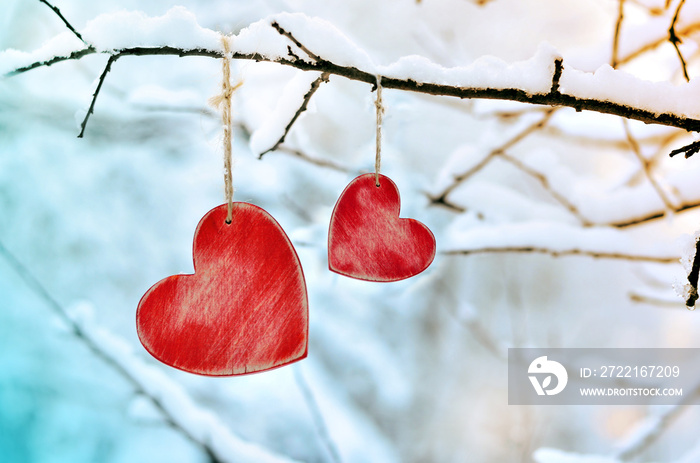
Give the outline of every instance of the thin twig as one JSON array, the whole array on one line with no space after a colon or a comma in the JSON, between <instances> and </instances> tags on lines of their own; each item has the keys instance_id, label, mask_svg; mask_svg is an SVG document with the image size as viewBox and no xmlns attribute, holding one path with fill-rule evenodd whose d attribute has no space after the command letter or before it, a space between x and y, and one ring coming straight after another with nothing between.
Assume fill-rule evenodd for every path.
<instances>
[{"instance_id":1,"label":"thin twig","mask_svg":"<svg viewBox=\"0 0 700 463\"><path fill-rule=\"evenodd\" d=\"M624 228L639 225L663 218L666 213L666 209L661 211L653 211L643 216L605 224L606 225L618 228ZM682 204L673 209L674 213L679 213L700 207L700 200L694 201L696 202Z\"/></svg>"},{"instance_id":2,"label":"thin twig","mask_svg":"<svg viewBox=\"0 0 700 463\"><path fill-rule=\"evenodd\" d=\"M339 164L329 160L313 157L299 150L281 146L275 151L291 155L298 158L315 165L345 173L350 173L355 172L350 168Z\"/></svg>"},{"instance_id":3,"label":"thin twig","mask_svg":"<svg viewBox=\"0 0 700 463\"><path fill-rule=\"evenodd\" d=\"M90 46L83 38L79 32L72 26L62 14L60 10L46 0L38 0L48 6L63 22L66 27L80 40L87 46Z\"/></svg>"},{"instance_id":4,"label":"thin twig","mask_svg":"<svg viewBox=\"0 0 700 463\"><path fill-rule=\"evenodd\" d=\"M674 210L674 206L661 187L652 175L650 164L644 157L641 151L641 149L637 141L632 134L628 121L626 119L622 119L623 127L629 144L632 151L640 162L644 174L669 212Z\"/></svg>"},{"instance_id":5,"label":"thin twig","mask_svg":"<svg viewBox=\"0 0 700 463\"><path fill-rule=\"evenodd\" d=\"M311 389L305 379L299 366L295 365L293 370L296 383L312 416L316 430L324 444L329 455L334 463L343 463L337 446L331 437L319 406Z\"/></svg>"},{"instance_id":6,"label":"thin twig","mask_svg":"<svg viewBox=\"0 0 700 463\"><path fill-rule=\"evenodd\" d=\"M63 307L30 271L27 267L23 264L0 241L0 253L5 260L26 285L37 294L70 329L73 335L83 343L92 353L120 375L132 386L136 393L145 397L158 409L168 424L205 452L212 463L219 463L223 461L208 444L197 439L185 428L177 422L175 418L164 406L159 399L148 393L137 378L133 375L108 353L104 350L84 331L82 327L71 318Z\"/></svg>"},{"instance_id":7,"label":"thin twig","mask_svg":"<svg viewBox=\"0 0 700 463\"><path fill-rule=\"evenodd\" d=\"M311 85L309 91L304 96L302 104L297 110L292 118L285 128L284 132L282 135L274 145L259 155L259 159L262 159L264 155L271 151L275 151L285 140L289 132L296 121L303 112L307 110L308 104L314 94L320 87L321 83L328 82L330 74L327 72L323 72Z\"/></svg>"},{"instance_id":8,"label":"thin twig","mask_svg":"<svg viewBox=\"0 0 700 463\"><path fill-rule=\"evenodd\" d=\"M620 33L624 17L624 6L625 0L619 0L618 11L618 15L615 27L612 48L611 67L616 68L618 64L619 49Z\"/></svg>"},{"instance_id":9,"label":"thin twig","mask_svg":"<svg viewBox=\"0 0 700 463\"><path fill-rule=\"evenodd\" d=\"M505 153L500 154L500 158L508 162L520 170L537 180L541 184L543 188L549 192L551 196L573 215L576 217L583 226L587 226L591 225L591 222L583 216L576 206L565 197L553 189L553 188L546 176L541 173L536 171L517 159Z\"/></svg>"},{"instance_id":10,"label":"thin twig","mask_svg":"<svg viewBox=\"0 0 700 463\"><path fill-rule=\"evenodd\" d=\"M649 262L668 264L675 264L679 263L679 257L664 257L624 254L620 253L573 249L563 250L559 250L530 246L524 246L520 247L516 246L510 247L507 246L503 247L489 247L473 249L442 251L443 255L459 255L463 256L479 254L504 253L533 253L549 255L553 257L572 256L585 256L596 258Z\"/></svg>"},{"instance_id":11,"label":"thin twig","mask_svg":"<svg viewBox=\"0 0 700 463\"><path fill-rule=\"evenodd\" d=\"M291 33L287 31L283 28L275 21L270 25L277 30L277 32L286 37L296 45L300 49L315 61L318 62L323 61L319 56L310 51L307 47L297 40Z\"/></svg>"},{"instance_id":12,"label":"thin twig","mask_svg":"<svg viewBox=\"0 0 700 463\"><path fill-rule=\"evenodd\" d=\"M662 307L677 308L681 308L685 305L679 300L664 299L645 295L637 293L632 292L628 294L629 300L635 303L652 305Z\"/></svg>"},{"instance_id":13,"label":"thin twig","mask_svg":"<svg viewBox=\"0 0 700 463\"><path fill-rule=\"evenodd\" d=\"M690 157L700 151L700 141L696 141L690 144L674 150L669 153L669 156L672 157L678 154L684 153L686 159Z\"/></svg>"},{"instance_id":14,"label":"thin twig","mask_svg":"<svg viewBox=\"0 0 700 463\"><path fill-rule=\"evenodd\" d=\"M502 144L490 151L480 162L461 174L455 175L452 183L446 187L443 191L430 197L431 203L435 205L442 205L455 210L464 211L463 207L452 204L447 198L451 192L485 167L496 157L500 155L533 133L545 126L556 110L551 108L544 114L544 116L534 123L526 127L515 135Z\"/></svg>"},{"instance_id":15,"label":"thin twig","mask_svg":"<svg viewBox=\"0 0 700 463\"><path fill-rule=\"evenodd\" d=\"M614 115L651 124L671 126L687 130L700 132L700 120L668 112L659 114L655 111L592 97L588 98L561 93L559 89L545 93L533 93L525 89L515 88L499 88L465 87L381 76L383 87L432 95L445 96L467 99L485 99L506 100L538 105L571 107L578 111L585 110ZM255 53L246 53L234 52L232 59L247 59L257 61L274 62L308 71L325 72L372 85L376 82L377 76L354 67L338 65L326 60L310 63L306 61L277 56L271 57ZM155 55L192 56L205 56L215 58L221 58L220 50L188 49L166 46L160 47L138 47L118 49L110 52L115 56L151 56ZM90 54L97 53L95 49L83 49L70 54L33 63L6 73L5 77L13 76L40 67L54 64L61 61L79 59ZM555 71L557 62L562 63L559 59L555 62Z\"/></svg>"},{"instance_id":16,"label":"thin twig","mask_svg":"<svg viewBox=\"0 0 700 463\"><path fill-rule=\"evenodd\" d=\"M684 77L689 83L690 79L687 70L687 66L682 54L680 50L678 45L682 42L680 38L676 33L675 26L678 20L680 12L686 0L680 0L676 10L672 21L669 30L669 40L675 49L681 64Z\"/></svg>"},{"instance_id":17,"label":"thin twig","mask_svg":"<svg viewBox=\"0 0 700 463\"><path fill-rule=\"evenodd\" d=\"M653 50L666 43L669 42L668 34L658 37L658 38L643 45L618 60L618 65L625 64L648 52ZM675 32L677 36L687 36L700 30L700 22L694 22Z\"/></svg>"},{"instance_id":18,"label":"thin twig","mask_svg":"<svg viewBox=\"0 0 700 463\"><path fill-rule=\"evenodd\" d=\"M94 111L96 101L105 79L108 73L110 72L112 64L122 55L116 54L110 56L106 65L99 79L98 83L88 110L81 124L81 130L77 138L83 138L84 133L90 116Z\"/></svg>"}]
</instances>

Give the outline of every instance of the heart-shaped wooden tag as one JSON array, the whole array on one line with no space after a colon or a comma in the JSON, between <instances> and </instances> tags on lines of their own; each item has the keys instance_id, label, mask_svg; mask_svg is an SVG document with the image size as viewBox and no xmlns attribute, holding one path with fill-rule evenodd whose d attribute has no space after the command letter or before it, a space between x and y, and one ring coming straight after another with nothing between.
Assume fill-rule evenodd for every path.
<instances>
[{"instance_id":1,"label":"heart-shaped wooden tag","mask_svg":"<svg viewBox=\"0 0 700 463\"><path fill-rule=\"evenodd\" d=\"M413 219L399 219L400 207L400 198L397 186L387 176L379 175L380 187L376 187L375 174L370 173L357 177L347 186L338 199L331 217L328 241L328 251L329 267L331 271L357 279L380 282L389 282L405 279L424 271L432 262L435 256L436 246L434 235L424 224Z\"/></svg>"},{"instance_id":2,"label":"heart-shaped wooden tag","mask_svg":"<svg viewBox=\"0 0 700 463\"><path fill-rule=\"evenodd\" d=\"M278 223L263 209L247 203L234 202L232 224L226 224L227 204L218 206L207 213L198 224L194 237L193 256L195 271L194 275L176 275L165 278L150 288L140 300L136 314L138 335L143 345L155 358L173 367L192 373L215 376L238 375L273 369L306 357L308 341L308 304L305 280L299 259L290 241Z\"/></svg>"}]
</instances>

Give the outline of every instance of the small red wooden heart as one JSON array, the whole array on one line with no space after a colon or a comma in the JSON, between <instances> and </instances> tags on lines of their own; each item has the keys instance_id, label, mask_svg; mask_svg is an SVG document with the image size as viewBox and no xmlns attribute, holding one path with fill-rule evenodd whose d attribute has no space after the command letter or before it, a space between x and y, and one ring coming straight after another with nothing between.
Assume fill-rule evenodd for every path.
<instances>
[{"instance_id":1,"label":"small red wooden heart","mask_svg":"<svg viewBox=\"0 0 700 463\"><path fill-rule=\"evenodd\" d=\"M236 202L233 206L232 224L226 224L227 204L218 206L207 213L199 223L194 235L193 256L195 271L194 275L176 275L165 278L150 288L139 302L136 316L138 336L146 349L157 359L173 367L192 373L215 376L238 375L273 369L306 357L308 341L308 305L305 280L298 257L290 241L278 223L263 209L248 203Z\"/></svg>"},{"instance_id":2,"label":"small red wooden heart","mask_svg":"<svg viewBox=\"0 0 700 463\"><path fill-rule=\"evenodd\" d=\"M380 174L380 187L376 186L375 175L370 173L357 177L345 188L337 202L331 217L328 242L329 269L334 272L357 279L381 282L397 281L411 277L425 270L432 262L435 256L436 244L433 234L424 224L413 219L400 219L400 198L398 189L392 180Z\"/></svg>"}]
</instances>

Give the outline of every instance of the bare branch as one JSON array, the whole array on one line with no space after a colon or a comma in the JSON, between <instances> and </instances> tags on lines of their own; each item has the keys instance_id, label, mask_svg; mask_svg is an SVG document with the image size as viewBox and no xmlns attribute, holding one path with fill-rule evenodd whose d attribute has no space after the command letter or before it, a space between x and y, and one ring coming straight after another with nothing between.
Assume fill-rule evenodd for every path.
<instances>
[{"instance_id":1,"label":"bare branch","mask_svg":"<svg viewBox=\"0 0 700 463\"><path fill-rule=\"evenodd\" d=\"M83 38L79 32L72 26L62 14L59 9L50 3L46 0L38 0L46 5L54 11L54 12L63 22L66 27L80 40L87 46L90 46Z\"/></svg>"},{"instance_id":2,"label":"bare branch","mask_svg":"<svg viewBox=\"0 0 700 463\"><path fill-rule=\"evenodd\" d=\"M639 145L631 132L628 121L626 119L622 119L624 131L632 151L640 162L643 171L646 177L649 181L659 197L669 211L674 211L674 206L661 187L654 178L651 171L650 164L643 156Z\"/></svg>"},{"instance_id":3,"label":"bare branch","mask_svg":"<svg viewBox=\"0 0 700 463\"><path fill-rule=\"evenodd\" d=\"M680 50L678 45L682 42L679 36L676 34L675 27L679 17L680 12L686 0L680 0L678 5L674 16L669 29L669 40L673 46L677 54L681 64L684 77L689 83L690 79L687 70L687 66L682 54Z\"/></svg>"},{"instance_id":4,"label":"bare branch","mask_svg":"<svg viewBox=\"0 0 700 463\"><path fill-rule=\"evenodd\" d=\"M286 146L282 145L274 153L281 153L293 156L301 160L321 167L330 169L345 173L356 173L356 170L350 168L330 160L317 158L309 155L299 150L290 148ZM243 132L245 138L249 139L252 132L250 128L243 123L239 122L236 126Z\"/></svg>"},{"instance_id":5,"label":"bare branch","mask_svg":"<svg viewBox=\"0 0 700 463\"><path fill-rule=\"evenodd\" d=\"M553 189L547 177L531 168L519 160L505 153L501 153L500 157L535 179L541 184L543 188L549 192L551 196L580 221L583 226L588 226L592 223L586 219L581 213L576 206L565 197Z\"/></svg>"},{"instance_id":6,"label":"bare branch","mask_svg":"<svg viewBox=\"0 0 700 463\"><path fill-rule=\"evenodd\" d=\"M353 169L339 164L329 160L321 159L311 156L306 154L301 151L283 146L281 146L275 151L285 153L296 157L310 163L314 164L318 166L327 168L341 172L348 173L352 173Z\"/></svg>"},{"instance_id":7,"label":"bare branch","mask_svg":"<svg viewBox=\"0 0 700 463\"><path fill-rule=\"evenodd\" d=\"M105 79L110 70L112 65L121 55L117 54L115 55L111 55L105 67L103 72L100 77L98 83L88 110L81 124L81 130L77 138L83 138L87 123L91 114L93 113L96 101Z\"/></svg>"},{"instance_id":8,"label":"bare branch","mask_svg":"<svg viewBox=\"0 0 700 463\"><path fill-rule=\"evenodd\" d=\"M308 104L314 94L320 87L321 83L329 81L329 72L323 72L311 85L309 91L304 96L303 102L286 127L283 134L277 142L270 148L260 154L258 159L262 159L264 155L277 149L285 140L293 125L302 113L307 110Z\"/></svg>"},{"instance_id":9,"label":"bare branch","mask_svg":"<svg viewBox=\"0 0 700 463\"><path fill-rule=\"evenodd\" d=\"M625 0L619 0L618 9L618 15L615 27L612 48L611 67L616 68L618 64L619 49L620 33L622 24L624 17L624 6Z\"/></svg>"},{"instance_id":10,"label":"bare branch","mask_svg":"<svg viewBox=\"0 0 700 463\"><path fill-rule=\"evenodd\" d=\"M672 157L678 154L684 153L686 159L690 157L696 153L700 151L700 141L695 141L695 142L680 148L674 150L669 153L669 156Z\"/></svg>"},{"instance_id":11,"label":"bare branch","mask_svg":"<svg viewBox=\"0 0 700 463\"><path fill-rule=\"evenodd\" d=\"M47 67L59 62L70 60L78 60L88 55L98 53L94 47L88 47L83 49L72 52L68 55L64 56L56 56L44 61L39 61L23 67L18 68L3 75L3 78L11 77L41 67L47 66Z\"/></svg>"},{"instance_id":12,"label":"bare branch","mask_svg":"<svg viewBox=\"0 0 700 463\"><path fill-rule=\"evenodd\" d=\"M586 256L594 258L612 259L634 261L650 262L668 264L679 263L679 257L663 257L625 254L619 253L574 249L562 250L555 250L546 248L525 246L526 247L509 247L495 247L472 249L443 251L443 255L459 255L464 256L478 254L505 253L536 253L549 255L553 257L572 256Z\"/></svg>"},{"instance_id":13,"label":"bare branch","mask_svg":"<svg viewBox=\"0 0 700 463\"><path fill-rule=\"evenodd\" d=\"M643 224L655 220L664 218L666 210L660 211L653 211L644 216L606 224L607 225L619 228L623 228ZM678 213L700 207L700 200L690 203L685 203L678 206L673 209L674 213Z\"/></svg>"},{"instance_id":14,"label":"bare branch","mask_svg":"<svg viewBox=\"0 0 700 463\"><path fill-rule=\"evenodd\" d=\"M507 150L526 138L533 133L545 126L554 113L555 109L549 109L542 118L522 130L502 144L492 150L478 163L465 172L454 177L454 181L440 193L429 197L432 204L442 205L458 211L463 212L464 208L450 203L447 198L451 192L478 172L480 171L496 157L503 154Z\"/></svg>"},{"instance_id":15,"label":"bare branch","mask_svg":"<svg viewBox=\"0 0 700 463\"><path fill-rule=\"evenodd\" d=\"M625 64L654 49L670 41L668 35L664 35L638 48L634 51L623 57L618 60L618 65ZM700 30L700 22L696 22L691 24L690 24L679 31L675 31L677 36L686 36L691 34Z\"/></svg>"},{"instance_id":16,"label":"bare branch","mask_svg":"<svg viewBox=\"0 0 700 463\"><path fill-rule=\"evenodd\" d=\"M305 46L300 42L289 32L284 29L275 21L270 25L277 30L277 32L289 39L291 41L300 49L315 61L317 62L324 61L312 52Z\"/></svg>"},{"instance_id":17,"label":"bare branch","mask_svg":"<svg viewBox=\"0 0 700 463\"><path fill-rule=\"evenodd\" d=\"M675 308L680 308L684 307L683 303L679 300L662 299L641 294L632 292L628 294L629 300L635 303L646 304L662 307Z\"/></svg>"}]
</instances>

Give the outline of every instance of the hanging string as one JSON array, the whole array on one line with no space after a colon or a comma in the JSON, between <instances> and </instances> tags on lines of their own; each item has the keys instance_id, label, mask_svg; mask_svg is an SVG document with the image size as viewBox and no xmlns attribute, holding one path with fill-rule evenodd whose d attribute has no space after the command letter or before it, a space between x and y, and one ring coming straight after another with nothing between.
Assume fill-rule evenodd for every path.
<instances>
[{"instance_id":1,"label":"hanging string","mask_svg":"<svg viewBox=\"0 0 700 463\"><path fill-rule=\"evenodd\" d=\"M380 186L379 175L380 173L381 157L382 124L383 120L384 108L382 100L382 94L381 75L376 75L376 84L377 90L375 103L376 111L376 144L375 167L375 183L378 188Z\"/></svg>"},{"instance_id":2,"label":"hanging string","mask_svg":"<svg viewBox=\"0 0 700 463\"><path fill-rule=\"evenodd\" d=\"M223 139L224 151L224 167L225 197L228 205L226 223L230 224L232 220L233 200L233 195L234 191L232 181L232 132L231 109L231 101L233 92L243 83L239 83L234 86L231 85L230 75L231 49L230 36L222 35L221 39L224 52L222 62L222 93L210 99L212 105L221 109L224 135Z\"/></svg>"}]
</instances>

